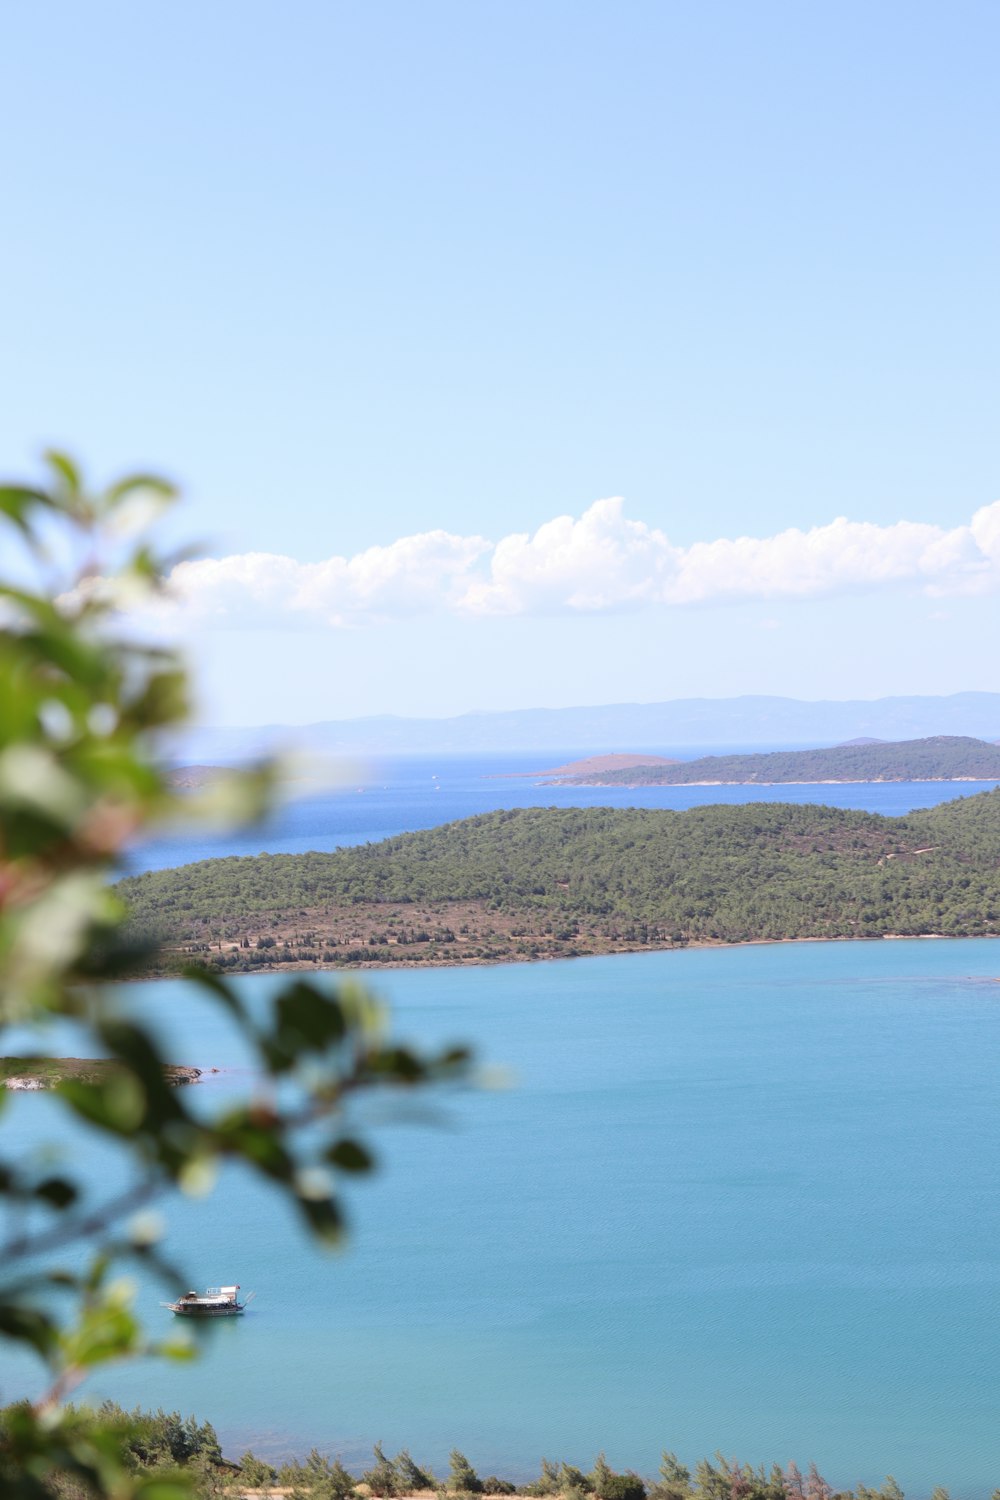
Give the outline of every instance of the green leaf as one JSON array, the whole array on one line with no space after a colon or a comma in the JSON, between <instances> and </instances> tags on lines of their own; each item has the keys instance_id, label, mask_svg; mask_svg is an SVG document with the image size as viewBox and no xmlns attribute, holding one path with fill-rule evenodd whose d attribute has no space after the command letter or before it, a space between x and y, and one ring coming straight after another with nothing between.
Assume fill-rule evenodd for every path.
<instances>
[{"instance_id":1,"label":"green leaf","mask_svg":"<svg viewBox=\"0 0 1000 1500\"><path fill-rule=\"evenodd\" d=\"M314 1235L328 1246L335 1246L342 1240L344 1231L343 1217L338 1204L331 1198L310 1198L298 1199L299 1207Z\"/></svg>"},{"instance_id":2,"label":"green leaf","mask_svg":"<svg viewBox=\"0 0 1000 1500\"><path fill-rule=\"evenodd\" d=\"M74 461L63 451L50 448L45 450L43 456L46 461L62 480L69 492L75 497L79 497L82 487L80 471Z\"/></svg>"},{"instance_id":3,"label":"green leaf","mask_svg":"<svg viewBox=\"0 0 1000 1500\"><path fill-rule=\"evenodd\" d=\"M350 1173L365 1173L373 1170L376 1164L374 1158L366 1148L353 1139L341 1139L326 1151L326 1159L341 1170Z\"/></svg>"},{"instance_id":4,"label":"green leaf","mask_svg":"<svg viewBox=\"0 0 1000 1500\"><path fill-rule=\"evenodd\" d=\"M321 1051L343 1039L345 1032L344 1014L338 1001L303 982L295 982L283 991L275 1005L278 1022L277 1033L282 1042L296 1050L308 1049Z\"/></svg>"},{"instance_id":5,"label":"green leaf","mask_svg":"<svg viewBox=\"0 0 1000 1500\"><path fill-rule=\"evenodd\" d=\"M196 965L188 965L182 969L182 977L213 995L222 1002L232 1015L242 1021L246 1021L246 1009L232 985L219 976L204 968Z\"/></svg>"},{"instance_id":6,"label":"green leaf","mask_svg":"<svg viewBox=\"0 0 1000 1500\"><path fill-rule=\"evenodd\" d=\"M472 1050L466 1046L454 1046L443 1051L436 1060L435 1068L448 1071L454 1070L460 1071L466 1068L472 1060Z\"/></svg>"},{"instance_id":7,"label":"green leaf","mask_svg":"<svg viewBox=\"0 0 1000 1500\"><path fill-rule=\"evenodd\" d=\"M113 1134L131 1136L142 1121L144 1110L144 1100L136 1080L125 1077L94 1085L74 1079L63 1080L57 1087L57 1092L68 1100L71 1106L81 1117Z\"/></svg>"},{"instance_id":8,"label":"green leaf","mask_svg":"<svg viewBox=\"0 0 1000 1500\"><path fill-rule=\"evenodd\" d=\"M123 501L137 492L148 492L164 500L172 500L177 498L179 492L175 485L161 476L149 473L136 473L124 477L107 488L105 497L110 506L116 506Z\"/></svg>"},{"instance_id":9,"label":"green leaf","mask_svg":"<svg viewBox=\"0 0 1000 1500\"><path fill-rule=\"evenodd\" d=\"M149 677L140 693L126 705L130 719L136 727L143 730L159 728L180 722L188 716L190 705L187 674L178 668L156 673Z\"/></svg>"},{"instance_id":10,"label":"green leaf","mask_svg":"<svg viewBox=\"0 0 1000 1500\"><path fill-rule=\"evenodd\" d=\"M382 1076L389 1080L409 1084L418 1082L426 1076L426 1065L409 1048L398 1047L381 1049L369 1053L366 1059L366 1071L373 1076Z\"/></svg>"},{"instance_id":11,"label":"green leaf","mask_svg":"<svg viewBox=\"0 0 1000 1500\"><path fill-rule=\"evenodd\" d=\"M65 1360L74 1367L90 1368L139 1352L141 1342L139 1325L127 1304L104 1295L98 1302L85 1307L79 1324L64 1333L61 1341Z\"/></svg>"},{"instance_id":12,"label":"green leaf","mask_svg":"<svg viewBox=\"0 0 1000 1500\"><path fill-rule=\"evenodd\" d=\"M24 535L30 537L32 533L30 517L33 510L37 508L50 509L54 506L51 497L43 491L21 486L0 485L0 513L12 521Z\"/></svg>"},{"instance_id":13,"label":"green leaf","mask_svg":"<svg viewBox=\"0 0 1000 1500\"><path fill-rule=\"evenodd\" d=\"M158 1478L139 1481L132 1493L136 1500L192 1500L194 1492L192 1486L182 1479L172 1480Z\"/></svg>"},{"instance_id":14,"label":"green leaf","mask_svg":"<svg viewBox=\"0 0 1000 1500\"><path fill-rule=\"evenodd\" d=\"M64 1210L74 1204L79 1196L77 1187L68 1179L60 1177L50 1177L38 1184L35 1189L35 1196L44 1200L59 1210Z\"/></svg>"},{"instance_id":15,"label":"green leaf","mask_svg":"<svg viewBox=\"0 0 1000 1500\"><path fill-rule=\"evenodd\" d=\"M56 1345L57 1331L51 1318L40 1309L35 1307L0 1303L0 1332L10 1338L30 1345L46 1359L51 1355Z\"/></svg>"},{"instance_id":16,"label":"green leaf","mask_svg":"<svg viewBox=\"0 0 1000 1500\"><path fill-rule=\"evenodd\" d=\"M179 1363L188 1363L198 1359L198 1350L194 1344L180 1338L161 1341L155 1345L153 1352L160 1357Z\"/></svg>"},{"instance_id":17,"label":"green leaf","mask_svg":"<svg viewBox=\"0 0 1000 1500\"><path fill-rule=\"evenodd\" d=\"M98 1028L100 1037L112 1055L123 1063L128 1071L124 1076L131 1075L141 1091L147 1123L160 1127L167 1122L183 1117L184 1111L178 1097L177 1090L167 1083L164 1072L165 1060L149 1033L136 1023L122 1020L103 1021Z\"/></svg>"},{"instance_id":18,"label":"green leaf","mask_svg":"<svg viewBox=\"0 0 1000 1500\"><path fill-rule=\"evenodd\" d=\"M257 1116L250 1110L240 1109L231 1112L218 1122L215 1132L220 1150L239 1156L263 1173L277 1181L291 1182L296 1165L279 1137L276 1122Z\"/></svg>"}]
</instances>

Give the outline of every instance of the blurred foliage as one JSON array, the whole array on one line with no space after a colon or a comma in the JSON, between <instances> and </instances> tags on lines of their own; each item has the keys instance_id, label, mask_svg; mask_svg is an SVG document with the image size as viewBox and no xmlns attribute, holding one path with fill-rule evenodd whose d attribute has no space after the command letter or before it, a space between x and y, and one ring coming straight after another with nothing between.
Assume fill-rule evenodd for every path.
<instances>
[{"instance_id":1,"label":"blurred foliage","mask_svg":"<svg viewBox=\"0 0 1000 1500\"><path fill-rule=\"evenodd\" d=\"M149 1220L131 1216L170 1187L202 1191L222 1164L235 1163L275 1186L318 1242L333 1244L344 1230L337 1177L371 1167L371 1150L351 1134L344 1107L357 1090L408 1088L462 1073L467 1057L459 1048L428 1057L389 1042L380 1008L362 990L295 981L273 998L265 1018L252 1017L234 987L202 972L189 975L207 1003L223 1010L257 1056L261 1080L246 1099L211 1110L189 1090L169 1085L155 1032L129 1011L125 992L111 984L147 951L123 939L124 907L108 886L130 841L175 817L214 812L247 819L264 811L274 782L274 768L263 764L179 801L160 764L167 736L189 712L187 677L180 658L135 624L137 607L155 617L171 559L156 555L146 538L150 523L174 497L174 487L158 476L135 473L95 493L67 454L48 452L42 484L0 484L0 1028L29 1027L44 1040L46 1023L71 1020L91 1050L116 1065L97 1082L68 1077L55 1090L63 1106L113 1143L127 1171L125 1188L96 1202L71 1170L53 1174L31 1156L0 1155L3 1273L0 1288L0 1341L32 1351L48 1370L44 1395L6 1410L0 1436L0 1493L15 1500L65 1493L167 1500L187 1491L191 1476L139 1473L134 1462L135 1424L117 1410L99 1419L66 1406L66 1397L97 1366L154 1349L183 1358L187 1348L169 1341L150 1346L131 1307L130 1286L117 1272L124 1261L146 1265L176 1292L178 1274L161 1259Z\"/></svg>"}]
</instances>

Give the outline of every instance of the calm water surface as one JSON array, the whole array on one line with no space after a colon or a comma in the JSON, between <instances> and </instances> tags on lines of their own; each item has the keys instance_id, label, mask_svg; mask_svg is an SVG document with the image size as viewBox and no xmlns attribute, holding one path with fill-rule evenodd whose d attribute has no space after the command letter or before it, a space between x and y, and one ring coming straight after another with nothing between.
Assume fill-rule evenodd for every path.
<instances>
[{"instance_id":1,"label":"calm water surface","mask_svg":"<svg viewBox=\"0 0 1000 1500\"><path fill-rule=\"evenodd\" d=\"M704 804L758 801L809 802L895 815L992 788L997 784L928 782L706 787L691 786L634 788L560 787L540 784L531 771L567 763L580 753L570 750L560 755L397 757L376 762L344 764L341 784L316 791L303 782L266 822L252 829L212 834L200 828L145 844L134 852L129 871L168 867L225 855L256 855L262 851L296 853L364 843L501 808L540 806L606 806L681 809ZM688 747L680 754L691 759L697 752Z\"/></svg>"},{"instance_id":2,"label":"calm water surface","mask_svg":"<svg viewBox=\"0 0 1000 1500\"><path fill-rule=\"evenodd\" d=\"M229 1452L248 1444L274 1455L315 1445L360 1463L374 1439L438 1465L457 1444L483 1472L535 1473L542 1454L588 1464L601 1446L614 1464L653 1471L664 1446L691 1460L717 1449L749 1459L815 1461L834 1485L879 1481L888 1469L917 1497L944 1482L963 1500L989 1495L1000 1479L1000 944L972 941L794 945L619 956L538 965L375 975L403 1034L424 1040L473 1039L483 1059L512 1069L510 1090L449 1096L439 1123L371 1125L386 1167L375 1182L353 1191L351 1249L330 1260L311 1250L270 1194L233 1174L208 1201L173 1206L171 1243L195 1285L235 1279L259 1294L246 1318L206 1329L197 1366L142 1365L102 1376L99 1389L124 1401L192 1410L216 1423ZM166 981L136 988L138 1002L161 1020L176 1060L241 1069L248 1063L216 1020L209 1025L180 987ZM20 1096L10 1112L13 1130L37 1134L52 1101ZM259 975L236 980L252 1003L264 1005L274 981ZM170 1324L152 1284L139 1291L148 1320ZM4 1398L25 1387L24 1370L1 1371ZM238 1070L205 1087L221 1093L246 1084Z\"/></svg>"}]
</instances>

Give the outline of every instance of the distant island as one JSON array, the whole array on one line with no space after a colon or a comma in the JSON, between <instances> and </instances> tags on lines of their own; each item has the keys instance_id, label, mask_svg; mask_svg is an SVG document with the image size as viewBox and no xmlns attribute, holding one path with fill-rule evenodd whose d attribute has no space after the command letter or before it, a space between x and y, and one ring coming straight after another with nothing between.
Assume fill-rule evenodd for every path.
<instances>
[{"instance_id":1,"label":"distant island","mask_svg":"<svg viewBox=\"0 0 1000 1500\"><path fill-rule=\"evenodd\" d=\"M128 878L116 887L131 912L128 938L162 942L161 972L193 961L224 970L493 962L703 944L906 936L976 936L1000 934L1000 796L998 789L897 818L820 806L765 803L699 807L684 812L600 808L499 811L373 844L326 853L223 858Z\"/></svg>"},{"instance_id":2,"label":"distant island","mask_svg":"<svg viewBox=\"0 0 1000 1500\"><path fill-rule=\"evenodd\" d=\"M1000 781L1000 745L971 737L939 735L915 740L886 742L865 738L825 749L703 756L687 762L640 755L593 757L537 775L552 778L554 784L580 786L739 785L801 784L833 782Z\"/></svg>"},{"instance_id":3,"label":"distant island","mask_svg":"<svg viewBox=\"0 0 1000 1500\"><path fill-rule=\"evenodd\" d=\"M18 1091L36 1091L54 1088L68 1080L91 1084L105 1083L119 1072L119 1066L114 1060L65 1057L34 1057L8 1056L0 1058L0 1088ZM163 1069L165 1081L172 1086L180 1086L197 1082L203 1073L202 1069L190 1066L167 1064Z\"/></svg>"},{"instance_id":4,"label":"distant island","mask_svg":"<svg viewBox=\"0 0 1000 1500\"><path fill-rule=\"evenodd\" d=\"M216 783L226 774L227 768L214 765L186 765L166 771L166 779L169 785L176 790L183 791L197 790Z\"/></svg>"},{"instance_id":5,"label":"distant island","mask_svg":"<svg viewBox=\"0 0 1000 1500\"><path fill-rule=\"evenodd\" d=\"M629 754L617 753L590 756L561 766L539 771L494 773L495 779L507 777L530 778L539 776L577 778L592 776L602 776L608 773L623 773L640 768L654 768L681 764L677 759L638 752Z\"/></svg>"}]
</instances>

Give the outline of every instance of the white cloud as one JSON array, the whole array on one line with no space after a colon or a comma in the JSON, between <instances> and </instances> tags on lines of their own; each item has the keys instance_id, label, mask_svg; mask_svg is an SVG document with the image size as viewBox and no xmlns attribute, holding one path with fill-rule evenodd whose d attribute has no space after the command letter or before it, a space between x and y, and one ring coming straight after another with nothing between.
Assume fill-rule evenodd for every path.
<instances>
[{"instance_id":1,"label":"white cloud","mask_svg":"<svg viewBox=\"0 0 1000 1500\"><path fill-rule=\"evenodd\" d=\"M902 522L886 527L840 518L805 532L794 528L769 538L722 539L708 543L697 543L685 552L676 576L670 582L664 596L666 603L687 603L746 598L804 598L870 589L900 583L956 585L990 564L976 546L969 526L946 531L932 525Z\"/></svg>"},{"instance_id":2,"label":"white cloud","mask_svg":"<svg viewBox=\"0 0 1000 1500\"><path fill-rule=\"evenodd\" d=\"M623 516L623 500L616 498L597 501L577 520L565 515L543 524L534 535L512 534L495 545L487 575L471 579L459 606L473 613L509 614L571 610L591 612L630 607L656 601L662 594L664 580L684 556L661 531Z\"/></svg>"},{"instance_id":3,"label":"white cloud","mask_svg":"<svg viewBox=\"0 0 1000 1500\"><path fill-rule=\"evenodd\" d=\"M180 563L170 574L169 589L178 602L208 617L228 621L248 614L247 623L272 623L273 613L284 614L291 621L304 617L334 625L348 624L355 618L374 615L400 616L455 605L468 573L491 544L481 537L461 537L435 531L399 539L387 547L372 547L350 558L335 556L318 563L301 563L283 555L255 553Z\"/></svg>"},{"instance_id":4,"label":"white cloud","mask_svg":"<svg viewBox=\"0 0 1000 1500\"><path fill-rule=\"evenodd\" d=\"M178 564L168 579L175 609L203 620L232 625L350 625L374 618L446 611L461 616L586 613L730 602L793 600L902 587L915 588L932 597L1000 589L1000 501L978 510L968 524L952 528L905 521L886 526L840 518L809 530L791 529L770 537L719 538L679 548L660 530L626 516L621 498L598 500L578 518L559 516L529 533L510 534L494 544L480 536L460 536L438 530L415 535L347 557L306 564L278 554L250 553Z\"/></svg>"}]
</instances>

